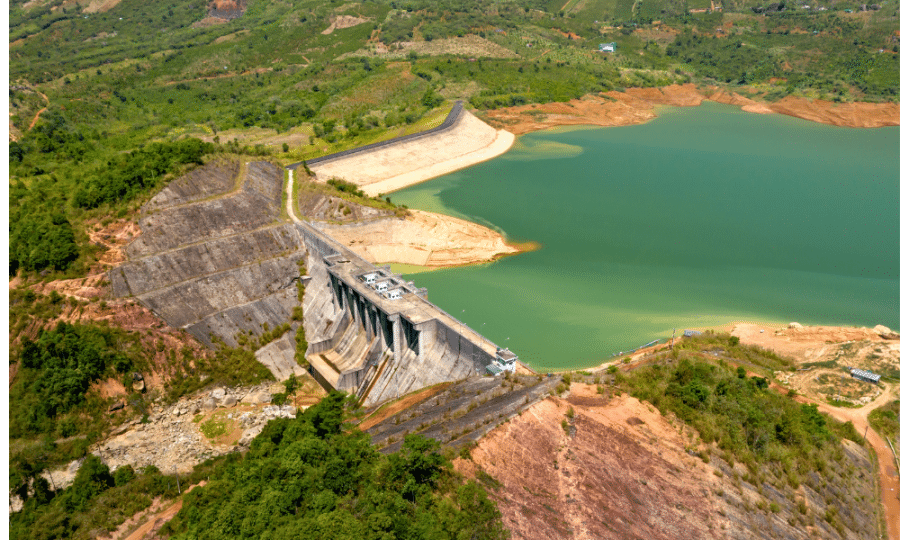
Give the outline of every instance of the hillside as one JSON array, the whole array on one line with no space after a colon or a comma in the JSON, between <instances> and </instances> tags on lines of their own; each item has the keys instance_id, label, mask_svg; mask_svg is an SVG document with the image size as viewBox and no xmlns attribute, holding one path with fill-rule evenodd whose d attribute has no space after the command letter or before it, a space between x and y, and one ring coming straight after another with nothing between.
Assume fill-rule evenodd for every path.
<instances>
[{"instance_id":1,"label":"hillside","mask_svg":"<svg viewBox=\"0 0 900 540\"><path fill-rule=\"evenodd\" d=\"M900 0L863 8L848 2L549 0L368 0L236 0L140 2L136 0L13 0L9 5L9 453L12 538L98 538L143 526L160 537L284 536L378 538L543 537L591 534L621 537L800 538L805 530L826 538L880 538L875 465L859 435L775 394L775 378L837 408L874 396L867 387L834 381L851 356L896 369L896 348L883 353L880 342L822 347L814 380L788 361L722 345L737 361L751 355L766 385L685 345L672 354L652 353L628 375L603 374L478 378L435 386L364 412L352 397L326 393L303 368L305 251L284 202L297 199L295 211L368 259L436 267L483 262L530 247L508 245L498 232L448 217L407 210L379 194L377 171L367 191L344 179L314 177L305 160L435 128L458 99L480 131L455 132L458 148L481 147L497 134L478 120L519 133L565 124L613 125L650 120L658 104L695 105L706 99L843 126L896 125L900 90ZM724 434L714 428L719 384L727 384L749 409L777 410L778 423L764 414L754 440L739 426ZM897 438L889 387L865 408L878 432ZM647 374L698 381L688 389L656 383ZM295 163L293 194L286 196L284 166ZM428 162L411 153L395 169ZM164 506L169 527L149 518Z\"/></svg>"}]
</instances>

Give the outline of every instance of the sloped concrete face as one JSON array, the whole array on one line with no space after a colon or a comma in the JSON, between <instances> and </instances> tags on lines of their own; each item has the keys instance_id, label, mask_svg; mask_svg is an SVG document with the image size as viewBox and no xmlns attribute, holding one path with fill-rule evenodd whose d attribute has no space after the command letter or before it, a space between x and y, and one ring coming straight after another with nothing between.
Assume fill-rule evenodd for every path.
<instances>
[{"instance_id":1,"label":"sloped concrete face","mask_svg":"<svg viewBox=\"0 0 900 540\"><path fill-rule=\"evenodd\" d=\"M234 188L238 179L239 163L235 161L224 161L199 168L172 182L143 207L143 212L150 212L201 200L212 196L225 194Z\"/></svg>"},{"instance_id":2,"label":"sloped concrete face","mask_svg":"<svg viewBox=\"0 0 900 540\"><path fill-rule=\"evenodd\" d=\"M268 368L278 381L287 380L291 375L302 376L306 371L299 367L294 359L295 349L295 332L289 332L280 338L259 349L255 354L257 360Z\"/></svg>"},{"instance_id":3,"label":"sloped concrete face","mask_svg":"<svg viewBox=\"0 0 900 540\"><path fill-rule=\"evenodd\" d=\"M119 297L133 295L171 326L185 329L207 346L214 347L219 343L236 347L239 333L259 336L269 329L290 321L295 307L299 306L297 282L306 253L304 238L295 224L279 224L284 173L280 167L269 163L252 162L245 165L243 177L238 177L239 163L220 162L200 168L175 181L147 204L140 222L142 233L126 250L130 260L109 272L113 294ZM294 360L295 348L293 331L257 351L257 357L279 380L303 371Z\"/></svg>"},{"instance_id":4,"label":"sloped concrete face","mask_svg":"<svg viewBox=\"0 0 900 540\"><path fill-rule=\"evenodd\" d=\"M141 295L200 276L208 276L240 267L250 261L263 261L296 252L297 246L302 245L302 238L293 225L280 225L253 230L247 233L220 238L174 250L148 256L128 262L111 274L117 296ZM129 277L123 282L125 271Z\"/></svg>"}]
</instances>

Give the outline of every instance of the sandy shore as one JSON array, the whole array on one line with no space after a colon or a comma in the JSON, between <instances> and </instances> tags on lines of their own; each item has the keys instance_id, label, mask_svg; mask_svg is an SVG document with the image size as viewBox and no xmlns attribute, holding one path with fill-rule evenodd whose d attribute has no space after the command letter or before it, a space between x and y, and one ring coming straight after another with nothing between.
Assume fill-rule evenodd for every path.
<instances>
[{"instance_id":1,"label":"sandy shore","mask_svg":"<svg viewBox=\"0 0 900 540\"><path fill-rule=\"evenodd\" d=\"M699 89L692 84L656 88L631 88L623 92L612 91L562 103L535 104L488 111L487 116L490 122L515 134L522 134L557 126L576 125L621 126L644 123L656 117L653 108L658 105L679 106L699 106L704 100L740 106L743 111L761 114L783 114L830 125L867 128L900 125L900 103L838 103L794 97L787 97L772 103L758 101L718 88Z\"/></svg>"},{"instance_id":2,"label":"sandy shore","mask_svg":"<svg viewBox=\"0 0 900 540\"><path fill-rule=\"evenodd\" d=\"M514 254L526 250L506 242L501 234L489 228L450 216L417 210L411 210L411 215L406 218L389 218L356 225L340 225L318 224L319 228L368 261L375 264L390 263L401 263L433 268L447 267L488 262L503 256Z\"/></svg>"}]
</instances>

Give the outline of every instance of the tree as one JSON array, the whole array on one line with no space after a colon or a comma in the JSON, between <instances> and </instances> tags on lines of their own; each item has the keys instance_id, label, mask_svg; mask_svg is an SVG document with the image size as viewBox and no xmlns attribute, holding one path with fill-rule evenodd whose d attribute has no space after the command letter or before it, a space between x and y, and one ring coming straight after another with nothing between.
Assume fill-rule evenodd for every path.
<instances>
[{"instance_id":1,"label":"tree","mask_svg":"<svg viewBox=\"0 0 900 540\"><path fill-rule=\"evenodd\" d=\"M81 510L86 508L91 499L115 485L114 479L108 467L95 455L89 454L84 460L76 475L72 485L63 492L63 505L70 510Z\"/></svg>"}]
</instances>

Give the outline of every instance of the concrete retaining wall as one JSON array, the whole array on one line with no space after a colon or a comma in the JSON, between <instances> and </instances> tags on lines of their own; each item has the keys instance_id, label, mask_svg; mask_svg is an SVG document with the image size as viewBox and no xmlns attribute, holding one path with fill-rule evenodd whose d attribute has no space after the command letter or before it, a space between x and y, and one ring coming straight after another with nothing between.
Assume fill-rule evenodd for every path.
<instances>
[{"instance_id":1,"label":"concrete retaining wall","mask_svg":"<svg viewBox=\"0 0 900 540\"><path fill-rule=\"evenodd\" d=\"M249 261L260 261L284 255L297 250L302 243L302 237L294 225L280 225L255 230L242 234L224 237L124 263L110 274L116 296L140 295L196 277L214 274L233 269ZM123 287L127 282L127 292Z\"/></svg>"},{"instance_id":2,"label":"concrete retaining wall","mask_svg":"<svg viewBox=\"0 0 900 540\"><path fill-rule=\"evenodd\" d=\"M304 236L295 224L274 224L280 213L284 174L282 169L270 163L248 163L239 190L217 199L207 198L216 193L226 193L236 185L237 161L203 167L172 183L146 205L143 211L152 213L139 220L143 233L126 250L130 260L109 272L113 294L119 297L133 295L172 326L184 328L210 348L220 343L238 347L237 336L242 332L258 337L266 331L290 320L295 307L299 306L297 295L298 265L306 255ZM256 352L257 358L279 378L304 372L294 361L295 335L291 332Z\"/></svg>"},{"instance_id":3,"label":"concrete retaining wall","mask_svg":"<svg viewBox=\"0 0 900 540\"><path fill-rule=\"evenodd\" d=\"M246 177L240 190L233 194L218 199L182 204L190 201L190 197L181 199L169 198L158 199L163 193L156 196L147 205L156 204L158 200L165 200L166 204L181 205L169 207L138 220L142 233L126 250L127 257L134 259L196 243L207 242L211 239L245 233L272 223L280 216L281 194L284 178L280 169L270 163L251 163L247 166Z\"/></svg>"},{"instance_id":4,"label":"concrete retaining wall","mask_svg":"<svg viewBox=\"0 0 900 540\"><path fill-rule=\"evenodd\" d=\"M223 161L209 164L194 170L172 182L143 207L142 211L149 212L204 199L219 194L224 194L233 189L236 184L240 165L235 161Z\"/></svg>"},{"instance_id":5,"label":"concrete retaining wall","mask_svg":"<svg viewBox=\"0 0 900 540\"><path fill-rule=\"evenodd\" d=\"M290 320L293 309L298 303L296 286L284 290L249 303L217 311L186 327L187 331L208 346L214 347L213 336L228 346L234 347L238 346L237 337L241 332L258 337L265 332L265 324L270 329Z\"/></svg>"},{"instance_id":6,"label":"concrete retaining wall","mask_svg":"<svg viewBox=\"0 0 900 540\"><path fill-rule=\"evenodd\" d=\"M296 280L301 253L296 253L290 256L278 258L244 266L210 275L189 280L139 296L140 300L172 326L181 328L194 323L217 312L252 302L290 287L294 289L294 302L296 306L296 286L292 287L292 280ZM274 321L273 326L285 322L286 318Z\"/></svg>"}]
</instances>

